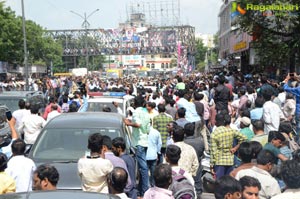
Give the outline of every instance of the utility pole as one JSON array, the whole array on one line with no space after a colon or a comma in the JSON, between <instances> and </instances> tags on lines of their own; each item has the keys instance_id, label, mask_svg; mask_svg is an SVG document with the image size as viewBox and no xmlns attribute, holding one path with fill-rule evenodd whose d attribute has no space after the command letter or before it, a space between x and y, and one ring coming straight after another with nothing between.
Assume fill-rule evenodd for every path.
<instances>
[{"instance_id":1,"label":"utility pole","mask_svg":"<svg viewBox=\"0 0 300 199\"><path fill-rule=\"evenodd\" d=\"M96 9L87 16L85 12L84 15L84 16L76 12L72 11L69 11L72 13L78 16L84 20L82 24L82 26L85 30L85 48L86 52L85 56L86 60L86 68L89 69L88 66L89 68L89 57L88 40L88 29L90 25L89 21L88 23L88 18L92 16L95 12L99 11L99 9Z\"/></svg>"},{"instance_id":2,"label":"utility pole","mask_svg":"<svg viewBox=\"0 0 300 199\"><path fill-rule=\"evenodd\" d=\"M25 75L25 79L26 83L25 86L25 90L28 91L29 89L29 77L28 60L27 43L26 35L26 31L25 16L24 4L24 0L21 0L22 14L22 28L23 32L24 48L24 59Z\"/></svg>"}]
</instances>

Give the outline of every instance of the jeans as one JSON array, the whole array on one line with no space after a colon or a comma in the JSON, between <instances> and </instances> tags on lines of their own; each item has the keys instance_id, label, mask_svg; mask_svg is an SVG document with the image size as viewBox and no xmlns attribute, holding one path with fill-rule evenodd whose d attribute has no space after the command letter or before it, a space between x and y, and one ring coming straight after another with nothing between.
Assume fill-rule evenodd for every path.
<instances>
[{"instance_id":1,"label":"jeans","mask_svg":"<svg viewBox=\"0 0 300 199\"><path fill-rule=\"evenodd\" d=\"M201 195L203 191L203 185L201 177L202 173L203 167L201 164L201 163L200 161L196 176L193 176L194 181L194 185L197 195Z\"/></svg>"},{"instance_id":2,"label":"jeans","mask_svg":"<svg viewBox=\"0 0 300 199\"><path fill-rule=\"evenodd\" d=\"M149 182L148 169L146 157L147 147L139 146L137 146L136 153L136 159L138 164L138 168L140 176L139 181L138 190L141 197L143 197L144 194L148 189Z\"/></svg>"},{"instance_id":3,"label":"jeans","mask_svg":"<svg viewBox=\"0 0 300 199\"><path fill-rule=\"evenodd\" d=\"M154 172L157 162L157 160L147 160L148 170L149 168L150 174L150 179L149 179L151 187L153 187L155 185L154 180Z\"/></svg>"},{"instance_id":4,"label":"jeans","mask_svg":"<svg viewBox=\"0 0 300 199\"><path fill-rule=\"evenodd\" d=\"M165 152L166 152L166 148L162 147L161 149L161 153L158 158L159 162L158 160L158 164L160 164L164 162Z\"/></svg>"},{"instance_id":5,"label":"jeans","mask_svg":"<svg viewBox=\"0 0 300 199\"><path fill-rule=\"evenodd\" d=\"M229 175L231 171L232 171L234 167L232 166L216 166L218 165L214 166L214 170L216 174L216 178L219 179L223 176L225 175Z\"/></svg>"}]
</instances>

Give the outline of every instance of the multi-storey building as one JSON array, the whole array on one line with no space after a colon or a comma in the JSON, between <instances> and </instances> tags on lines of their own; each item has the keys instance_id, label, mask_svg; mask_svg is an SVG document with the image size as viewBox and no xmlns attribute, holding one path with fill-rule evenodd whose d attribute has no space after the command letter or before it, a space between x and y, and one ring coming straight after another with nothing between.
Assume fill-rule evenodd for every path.
<instances>
[{"instance_id":1,"label":"multi-storey building","mask_svg":"<svg viewBox=\"0 0 300 199\"><path fill-rule=\"evenodd\" d=\"M239 68L243 71L247 72L249 65L255 64L254 50L250 48L250 44L252 40L252 36L251 36L244 32L239 29L238 24L236 24L236 18L238 17L238 13L234 10L232 5L236 1L232 0L223 0L223 4L220 9L219 16L219 57L222 61L220 62L230 68Z\"/></svg>"}]
</instances>

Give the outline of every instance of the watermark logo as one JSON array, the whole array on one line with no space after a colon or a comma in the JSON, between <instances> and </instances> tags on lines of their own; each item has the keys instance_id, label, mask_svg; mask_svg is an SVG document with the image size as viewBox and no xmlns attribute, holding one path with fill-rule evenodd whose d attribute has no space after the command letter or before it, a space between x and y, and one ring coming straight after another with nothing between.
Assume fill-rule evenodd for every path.
<instances>
[{"instance_id":1,"label":"watermark logo","mask_svg":"<svg viewBox=\"0 0 300 199\"><path fill-rule=\"evenodd\" d=\"M241 5L236 3L238 2L232 2L231 13L231 17L236 17L234 16L242 15L246 14L247 11L240 6Z\"/></svg>"},{"instance_id":2,"label":"watermark logo","mask_svg":"<svg viewBox=\"0 0 300 199\"><path fill-rule=\"evenodd\" d=\"M241 5L236 2L232 2L231 11L231 18L233 18L237 16L245 15L247 12L252 11L256 11L261 12L263 16L270 16L274 15L276 16L291 15L298 14L300 10L300 5L296 4L291 4L287 3L283 4L259 4L247 3L242 9Z\"/></svg>"}]
</instances>

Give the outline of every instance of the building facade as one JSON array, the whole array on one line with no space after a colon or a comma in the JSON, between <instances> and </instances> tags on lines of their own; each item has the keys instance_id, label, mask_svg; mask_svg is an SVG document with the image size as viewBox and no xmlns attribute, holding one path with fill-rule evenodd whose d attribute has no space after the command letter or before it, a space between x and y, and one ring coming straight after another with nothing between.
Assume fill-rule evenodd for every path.
<instances>
[{"instance_id":1,"label":"building facade","mask_svg":"<svg viewBox=\"0 0 300 199\"><path fill-rule=\"evenodd\" d=\"M250 72L251 68L250 66L255 64L256 61L254 56L255 56L254 50L251 47L252 36L251 36L244 32L240 30L236 21L238 14L234 11L233 6L234 0L223 0L223 4L220 9L219 14L219 37L218 35L219 43L219 57L224 65L229 69L239 69L243 72Z\"/></svg>"}]
</instances>

